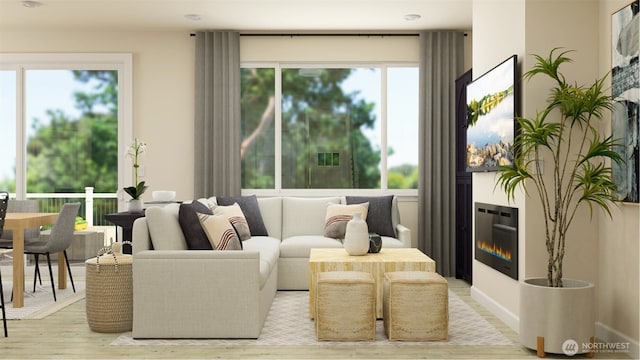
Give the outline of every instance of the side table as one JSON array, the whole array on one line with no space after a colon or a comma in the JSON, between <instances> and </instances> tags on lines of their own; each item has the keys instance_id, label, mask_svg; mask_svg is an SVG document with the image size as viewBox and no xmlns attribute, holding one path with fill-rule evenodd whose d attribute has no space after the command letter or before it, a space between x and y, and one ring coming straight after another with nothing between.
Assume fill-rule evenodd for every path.
<instances>
[{"instance_id":1,"label":"side table","mask_svg":"<svg viewBox=\"0 0 640 360\"><path fill-rule=\"evenodd\" d=\"M132 285L132 256L121 254L122 243L114 243L110 252L86 261L86 311L87 321L91 330L96 332L109 333L132 331L133 300Z\"/></svg>"},{"instance_id":2,"label":"side table","mask_svg":"<svg viewBox=\"0 0 640 360\"><path fill-rule=\"evenodd\" d=\"M118 226L122 227L123 242L132 242L132 229L134 221L139 218L145 216L144 211L139 213L125 212L113 213L105 215L105 219ZM125 244L123 247L123 253L127 254L131 254L132 250L131 245ZM117 242L117 235L116 240Z\"/></svg>"}]
</instances>

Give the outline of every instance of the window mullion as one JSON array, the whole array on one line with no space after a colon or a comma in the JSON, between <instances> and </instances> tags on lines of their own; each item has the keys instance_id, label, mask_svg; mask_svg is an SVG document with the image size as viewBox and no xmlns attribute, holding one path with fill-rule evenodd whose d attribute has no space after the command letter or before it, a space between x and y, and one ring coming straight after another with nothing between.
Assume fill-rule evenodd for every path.
<instances>
[{"instance_id":1,"label":"window mullion","mask_svg":"<svg viewBox=\"0 0 640 360\"><path fill-rule=\"evenodd\" d=\"M388 178L387 174L388 170L387 163L387 125L388 127L387 118L387 66L383 65L381 68L381 124L380 128L381 130L381 160L380 164L381 184L381 190L387 190L388 186Z\"/></svg>"},{"instance_id":2,"label":"window mullion","mask_svg":"<svg viewBox=\"0 0 640 360\"><path fill-rule=\"evenodd\" d=\"M275 138L274 140L275 144L275 155L274 164L275 172L274 176L275 190L279 192L282 188L282 137L281 133L282 129L282 78L281 65L277 64L275 67L275 108L274 112Z\"/></svg>"},{"instance_id":3,"label":"window mullion","mask_svg":"<svg viewBox=\"0 0 640 360\"><path fill-rule=\"evenodd\" d=\"M26 111L25 94L25 85L26 69L22 66L18 66L16 74L16 135L16 168L15 172L16 190L16 199L26 199L26 120L25 115Z\"/></svg>"}]
</instances>

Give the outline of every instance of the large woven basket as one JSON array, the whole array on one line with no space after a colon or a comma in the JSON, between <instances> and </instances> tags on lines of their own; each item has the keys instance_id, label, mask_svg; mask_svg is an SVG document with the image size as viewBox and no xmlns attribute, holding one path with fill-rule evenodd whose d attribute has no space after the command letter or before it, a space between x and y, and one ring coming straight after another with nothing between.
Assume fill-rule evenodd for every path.
<instances>
[{"instance_id":1,"label":"large woven basket","mask_svg":"<svg viewBox=\"0 0 640 360\"><path fill-rule=\"evenodd\" d=\"M89 259L85 262L86 266L86 313L89 326L95 332L109 333L124 332L132 330L133 299L132 294L132 256L121 254L121 243L113 243L113 252Z\"/></svg>"}]
</instances>

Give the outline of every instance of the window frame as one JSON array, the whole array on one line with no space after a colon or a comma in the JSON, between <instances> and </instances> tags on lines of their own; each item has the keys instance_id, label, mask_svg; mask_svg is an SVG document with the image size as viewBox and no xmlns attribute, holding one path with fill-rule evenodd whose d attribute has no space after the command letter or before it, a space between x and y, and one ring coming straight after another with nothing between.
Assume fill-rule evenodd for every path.
<instances>
[{"instance_id":1,"label":"window frame","mask_svg":"<svg viewBox=\"0 0 640 360\"><path fill-rule=\"evenodd\" d=\"M117 182L118 186L117 192L124 187L125 180L133 177L132 167L125 166L125 150L133 137L132 110L132 66L133 62L131 53L97 53L93 54L77 53L53 53L49 54L37 53L30 54L12 53L1 53L0 58L0 70L16 71L16 199L26 199L26 129L27 119L25 119L25 72L29 70L113 70L118 71L118 174ZM118 209L124 209L126 204L123 197L118 197Z\"/></svg>"},{"instance_id":2,"label":"window frame","mask_svg":"<svg viewBox=\"0 0 640 360\"><path fill-rule=\"evenodd\" d=\"M404 67L419 68L419 64L415 62L388 62L384 61L364 62L355 61L351 62L312 62L264 61L244 61L240 63L240 68L273 68L275 72L275 109L274 114L275 140L274 189L257 189L241 188L242 195L270 196L345 196L349 195L368 196L391 195L413 197L418 196L418 189L388 189L388 170L387 155L388 151L387 132L388 123L387 104L387 82L388 68L397 68ZM313 68L334 69L357 68L379 68L381 73L381 94L380 111L381 115L380 124L381 132L380 136L381 156L380 166L381 170L381 187L376 189L282 189L282 182L282 69L293 68Z\"/></svg>"}]
</instances>

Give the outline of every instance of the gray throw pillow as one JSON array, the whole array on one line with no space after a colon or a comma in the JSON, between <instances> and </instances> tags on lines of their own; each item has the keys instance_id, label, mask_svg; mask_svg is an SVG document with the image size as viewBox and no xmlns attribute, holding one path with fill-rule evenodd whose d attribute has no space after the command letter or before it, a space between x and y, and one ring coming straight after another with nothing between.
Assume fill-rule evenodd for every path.
<instances>
[{"instance_id":1,"label":"gray throw pillow","mask_svg":"<svg viewBox=\"0 0 640 360\"><path fill-rule=\"evenodd\" d=\"M211 244L198 218L198 213L212 215L211 210L205 205L198 201L194 201L191 203L185 203L180 205L178 219L186 241L189 250L212 250Z\"/></svg>"},{"instance_id":2,"label":"gray throw pillow","mask_svg":"<svg viewBox=\"0 0 640 360\"><path fill-rule=\"evenodd\" d=\"M250 196L228 197L216 197L216 201L218 205L226 206L238 203L245 217L248 224L251 236L268 236L267 230L264 224L256 196L252 195Z\"/></svg>"},{"instance_id":3,"label":"gray throw pillow","mask_svg":"<svg viewBox=\"0 0 640 360\"><path fill-rule=\"evenodd\" d=\"M369 203L367 216L366 220L368 227L370 233L375 233L381 236L396 237L396 232L393 225L392 216L392 207L393 195L387 196L375 196L371 197L363 196L346 196L346 204L358 204L367 202Z\"/></svg>"}]
</instances>

